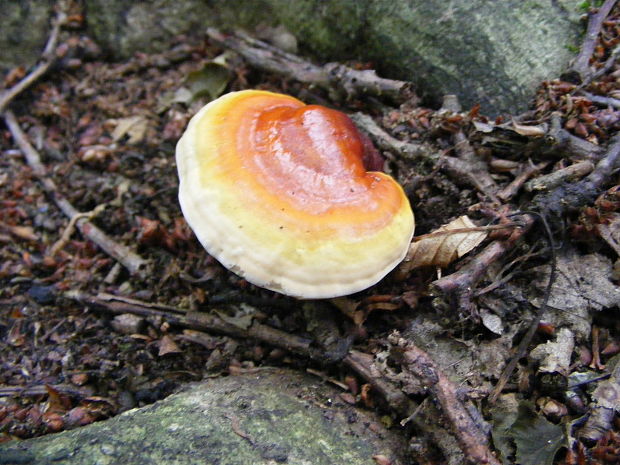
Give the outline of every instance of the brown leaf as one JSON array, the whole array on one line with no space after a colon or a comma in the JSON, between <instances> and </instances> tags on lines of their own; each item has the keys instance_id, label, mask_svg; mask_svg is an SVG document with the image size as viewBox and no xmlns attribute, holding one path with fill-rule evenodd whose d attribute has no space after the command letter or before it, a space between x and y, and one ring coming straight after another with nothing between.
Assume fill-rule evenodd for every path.
<instances>
[{"instance_id":1,"label":"brown leaf","mask_svg":"<svg viewBox=\"0 0 620 465\"><path fill-rule=\"evenodd\" d=\"M71 408L72 402L69 397L50 385L45 384L45 387L47 391L48 395L48 405L47 412L59 413L63 413L63 414Z\"/></svg>"},{"instance_id":2,"label":"brown leaf","mask_svg":"<svg viewBox=\"0 0 620 465\"><path fill-rule=\"evenodd\" d=\"M407 255L401 266L401 270L408 272L418 267L429 266L446 267L453 261L463 256L476 247L487 237L488 232L476 230L476 225L466 216L461 216L455 220L420 238L412 242Z\"/></svg>"},{"instance_id":3,"label":"brown leaf","mask_svg":"<svg viewBox=\"0 0 620 465\"><path fill-rule=\"evenodd\" d=\"M116 126L112 134L112 138L116 141L120 140L123 136L127 135L128 139L127 143L130 145L138 144L144 140L149 123L146 117L138 115L119 119L115 121Z\"/></svg>"},{"instance_id":4,"label":"brown leaf","mask_svg":"<svg viewBox=\"0 0 620 465\"><path fill-rule=\"evenodd\" d=\"M513 121L513 129L520 135L534 137L541 137L545 135L546 131L544 127L540 125L533 126L523 125Z\"/></svg>"},{"instance_id":5,"label":"brown leaf","mask_svg":"<svg viewBox=\"0 0 620 465\"><path fill-rule=\"evenodd\" d=\"M38 241L39 239L37 235L34 232L33 228L29 226L13 226L2 223L0 223L0 230L4 230L16 237L20 239L32 241Z\"/></svg>"},{"instance_id":6,"label":"brown leaf","mask_svg":"<svg viewBox=\"0 0 620 465\"><path fill-rule=\"evenodd\" d=\"M170 353L178 353L182 352L172 338L168 335L164 335L161 339L159 343L159 351L158 355L163 356Z\"/></svg>"}]
</instances>

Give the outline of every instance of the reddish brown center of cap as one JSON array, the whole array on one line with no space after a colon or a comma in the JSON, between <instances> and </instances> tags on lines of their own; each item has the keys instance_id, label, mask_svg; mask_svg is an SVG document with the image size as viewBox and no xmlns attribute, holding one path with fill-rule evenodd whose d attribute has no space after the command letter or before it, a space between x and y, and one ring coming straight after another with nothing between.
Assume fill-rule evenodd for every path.
<instances>
[{"instance_id":1,"label":"reddish brown center of cap","mask_svg":"<svg viewBox=\"0 0 620 465\"><path fill-rule=\"evenodd\" d=\"M364 145L359 133L349 118L343 113L318 106L311 105L298 108L285 106L273 108L262 113L257 120L253 131L254 149L251 159L264 184L271 191L287 197L299 208L312 213L319 213L330 206L341 205L359 205L370 201L369 190L377 179L366 172L363 162Z\"/></svg>"}]
</instances>

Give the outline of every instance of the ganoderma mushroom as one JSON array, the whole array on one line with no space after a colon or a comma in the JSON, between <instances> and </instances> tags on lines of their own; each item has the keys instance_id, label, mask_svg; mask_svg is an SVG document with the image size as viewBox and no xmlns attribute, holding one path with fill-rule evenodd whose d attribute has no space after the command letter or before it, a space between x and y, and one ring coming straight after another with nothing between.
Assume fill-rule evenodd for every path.
<instances>
[{"instance_id":1,"label":"ganoderma mushroom","mask_svg":"<svg viewBox=\"0 0 620 465\"><path fill-rule=\"evenodd\" d=\"M179 198L183 214L199 240L209 253L227 268L255 285L298 298L325 298L346 295L365 289L378 282L405 257L414 229L414 218L407 198L399 184L390 176L381 172L367 172L363 164L363 140L351 120L344 113L316 105L307 105L291 96L255 90L228 93L206 105L191 119L175 150L180 181Z\"/></svg>"}]
</instances>

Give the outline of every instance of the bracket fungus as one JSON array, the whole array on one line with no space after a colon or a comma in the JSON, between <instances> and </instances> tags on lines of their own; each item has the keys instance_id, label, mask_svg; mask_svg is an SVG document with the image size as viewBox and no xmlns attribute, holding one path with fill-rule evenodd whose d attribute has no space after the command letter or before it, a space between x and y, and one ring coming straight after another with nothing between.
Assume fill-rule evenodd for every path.
<instances>
[{"instance_id":1,"label":"bracket fungus","mask_svg":"<svg viewBox=\"0 0 620 465\"><path fill-rule=\"evenodd\" d=\"M363 164L364 144L352 121L343 113L320 106L306 104L290 96L263 91L249 90L229 93L206 105L191 120L175 151L180 181L179 198L184 216L206 250L226 267L256 285L299 298L323 298L347 295L367 288L379 281L404 258L414 231L414 218L407 198L399 184L385 173L366 171Z\"/></svg>"}]
</instances>

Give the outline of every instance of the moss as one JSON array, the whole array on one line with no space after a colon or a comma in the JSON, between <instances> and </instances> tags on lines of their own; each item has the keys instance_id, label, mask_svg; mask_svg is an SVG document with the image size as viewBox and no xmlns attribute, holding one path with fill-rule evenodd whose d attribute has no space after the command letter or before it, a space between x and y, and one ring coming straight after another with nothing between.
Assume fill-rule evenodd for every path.
<instances>
[{"instance_id":1,"label":"moss","mask_svg":"<svg viewBox=\"0 0 620 465\"><path fill-rule=\"evenodd\" d=\"M0 455L14 456L20 451L38 463L61 460L64 465L109 464L166 464L179 465L201 463L217 463L221 465L235 465L281 463L324 465L343 463L354 465L375 465L372 456L379 453L403 460L393 454L406 449L404 443L381 427L379 420L362 411L336 401L338 393L314 379L282 370L270 370L257 375L222 378L198 385L192 389L145 408L130 411L113 419L76 430L36 439L0 446Z\"/></svg>"}]
</instances>

